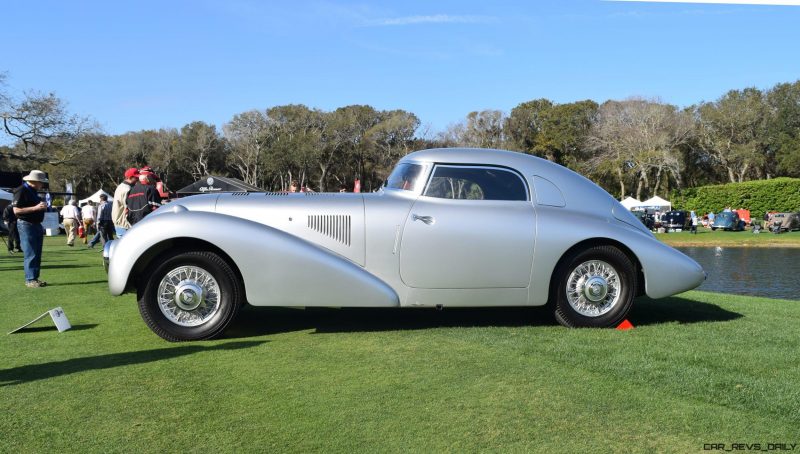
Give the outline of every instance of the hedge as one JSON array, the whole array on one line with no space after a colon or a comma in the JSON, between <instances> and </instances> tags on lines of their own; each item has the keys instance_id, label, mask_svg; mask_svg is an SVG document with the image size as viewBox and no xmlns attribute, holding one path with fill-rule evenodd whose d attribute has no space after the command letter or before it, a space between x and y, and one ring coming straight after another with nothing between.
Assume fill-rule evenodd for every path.
<instances>
[{"instance_id":1,"label":"hedge","mask_svg":"<svg viewBox=\"0 0 800 454\"><path fill-rule=\"evenodd\" d=\"M762 219L765 212L773 211L784 212L795 212L800 211L800 179L783 177L767 180L762 180L691 188L673 192L671 199L674 209L693 210L699 214L710 212L718 213L730 205L733 209L744 208L750 210L752 219Z\"/></svg>"}]
</instances>

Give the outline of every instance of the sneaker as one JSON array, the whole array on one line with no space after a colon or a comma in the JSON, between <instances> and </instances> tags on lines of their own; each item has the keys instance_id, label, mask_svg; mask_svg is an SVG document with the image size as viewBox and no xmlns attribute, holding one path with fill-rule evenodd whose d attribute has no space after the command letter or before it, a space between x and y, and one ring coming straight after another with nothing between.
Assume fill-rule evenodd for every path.
<instances>
[{"instance_id":1,"label":"sneaker","mask_svg":"<svg viewBox=\"0 0 800 454\"><path fill-rule=\"evenodd\" d=\"M40 281L36 280L32 280L30 281L26 281L26 287L31 288L38 288L43 287L47 284L43 285Z\"/></svg>"},{"instance_id":2,"label":"sneaker","mask_svg":"<svg viewBox=\"0 0 800 454\"><path fill-rule=\"evenodd\" d=\"M8 252L8 253L12 255L14 254L14 250L13 249L9 249Z\"/></svg>"}]
</instances>

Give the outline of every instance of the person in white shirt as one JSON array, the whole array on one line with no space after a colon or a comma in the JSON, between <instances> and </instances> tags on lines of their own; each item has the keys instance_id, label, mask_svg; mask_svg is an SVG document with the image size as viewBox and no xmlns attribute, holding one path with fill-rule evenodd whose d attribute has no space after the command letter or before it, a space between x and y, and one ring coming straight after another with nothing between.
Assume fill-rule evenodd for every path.
<instances>
[{"instance_id":1,"label":"person in white shirt","mask_svg":"<svg viewBox=\"0 0 800 454\"><path fill-rule=\"evenodd\" d=\"M127 196L131 188L139 179L139 168L129 168L124 174L124 180L117 187L114 194L112 205L112 219L117 237L121 238L131 226L127 219Z\"/></svg>"},{"instance_id":2,"label":"person in white shirt","mask_svg":"<svg viewBox=\"0 0 800 454\"><path fill-rule=\"evenodd\" d=\"M67 235L67 246L74 246L75 234L80 217L79 211L75 205L75 200L72 199L61 209L60 214L63 218L63 222Z\"/></svg>"},{"instance_id":3,"label":"person in white shirt","mask_svg":"<svg viewBox=\"0 0 800 454\"><path fill-rule=\"evenodd\" d=\"M94 227L96 216L96 211L93 203L94 202L90 201L82 207L81 212L81 216L83 220L84 230L85 236L84 234L83 240L84 244L88 244L88 241L90 234L94 233Z\"/></svg>"}]
</instances>

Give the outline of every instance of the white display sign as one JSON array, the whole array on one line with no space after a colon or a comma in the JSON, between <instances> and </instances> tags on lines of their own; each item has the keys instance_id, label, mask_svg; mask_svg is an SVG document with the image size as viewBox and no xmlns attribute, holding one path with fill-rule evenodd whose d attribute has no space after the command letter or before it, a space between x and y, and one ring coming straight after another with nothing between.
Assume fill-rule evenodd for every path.
<instances>
[{"instance_id":1,"label":"white display sign","mask_svg":"<svg viewBox=\"0 0 800 454\"><path fill-rule=\"evenodd\" d=\"M42 314L31 321L6 334L11 334L21 330L31 325L49 315L60 333L71 328L71 325L62 308L61 307L57 307Z\"/></svg>"},{"instance_id":2,"label":"white display sign","mask_svg":"<svg viewBox=\"0 0 800 454\"><path fill-rule=\"evenodd\" d=\"M57 212L46 212L42 224L42 226L45 230L48 236L54 236L59 234L59 218Z\"/></svg>"}]
</instances>

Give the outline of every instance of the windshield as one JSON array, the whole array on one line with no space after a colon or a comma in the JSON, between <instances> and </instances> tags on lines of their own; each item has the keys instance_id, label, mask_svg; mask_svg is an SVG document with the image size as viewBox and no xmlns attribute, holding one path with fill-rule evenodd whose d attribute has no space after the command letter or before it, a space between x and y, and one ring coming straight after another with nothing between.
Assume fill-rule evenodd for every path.
<instances>
[{"instance_id":1,"label":"windshield","mask_svg":"<svg viewBox=\"0 0 800 454\"><path fill-rule=\"evenodd\" d=\"M423 167L422 165L409 163L400 163L395 168L387 179L386 188L391 189L399 189L413 191L419 182L419 178L422 173Z\"/></svg>"}]
</instances>

